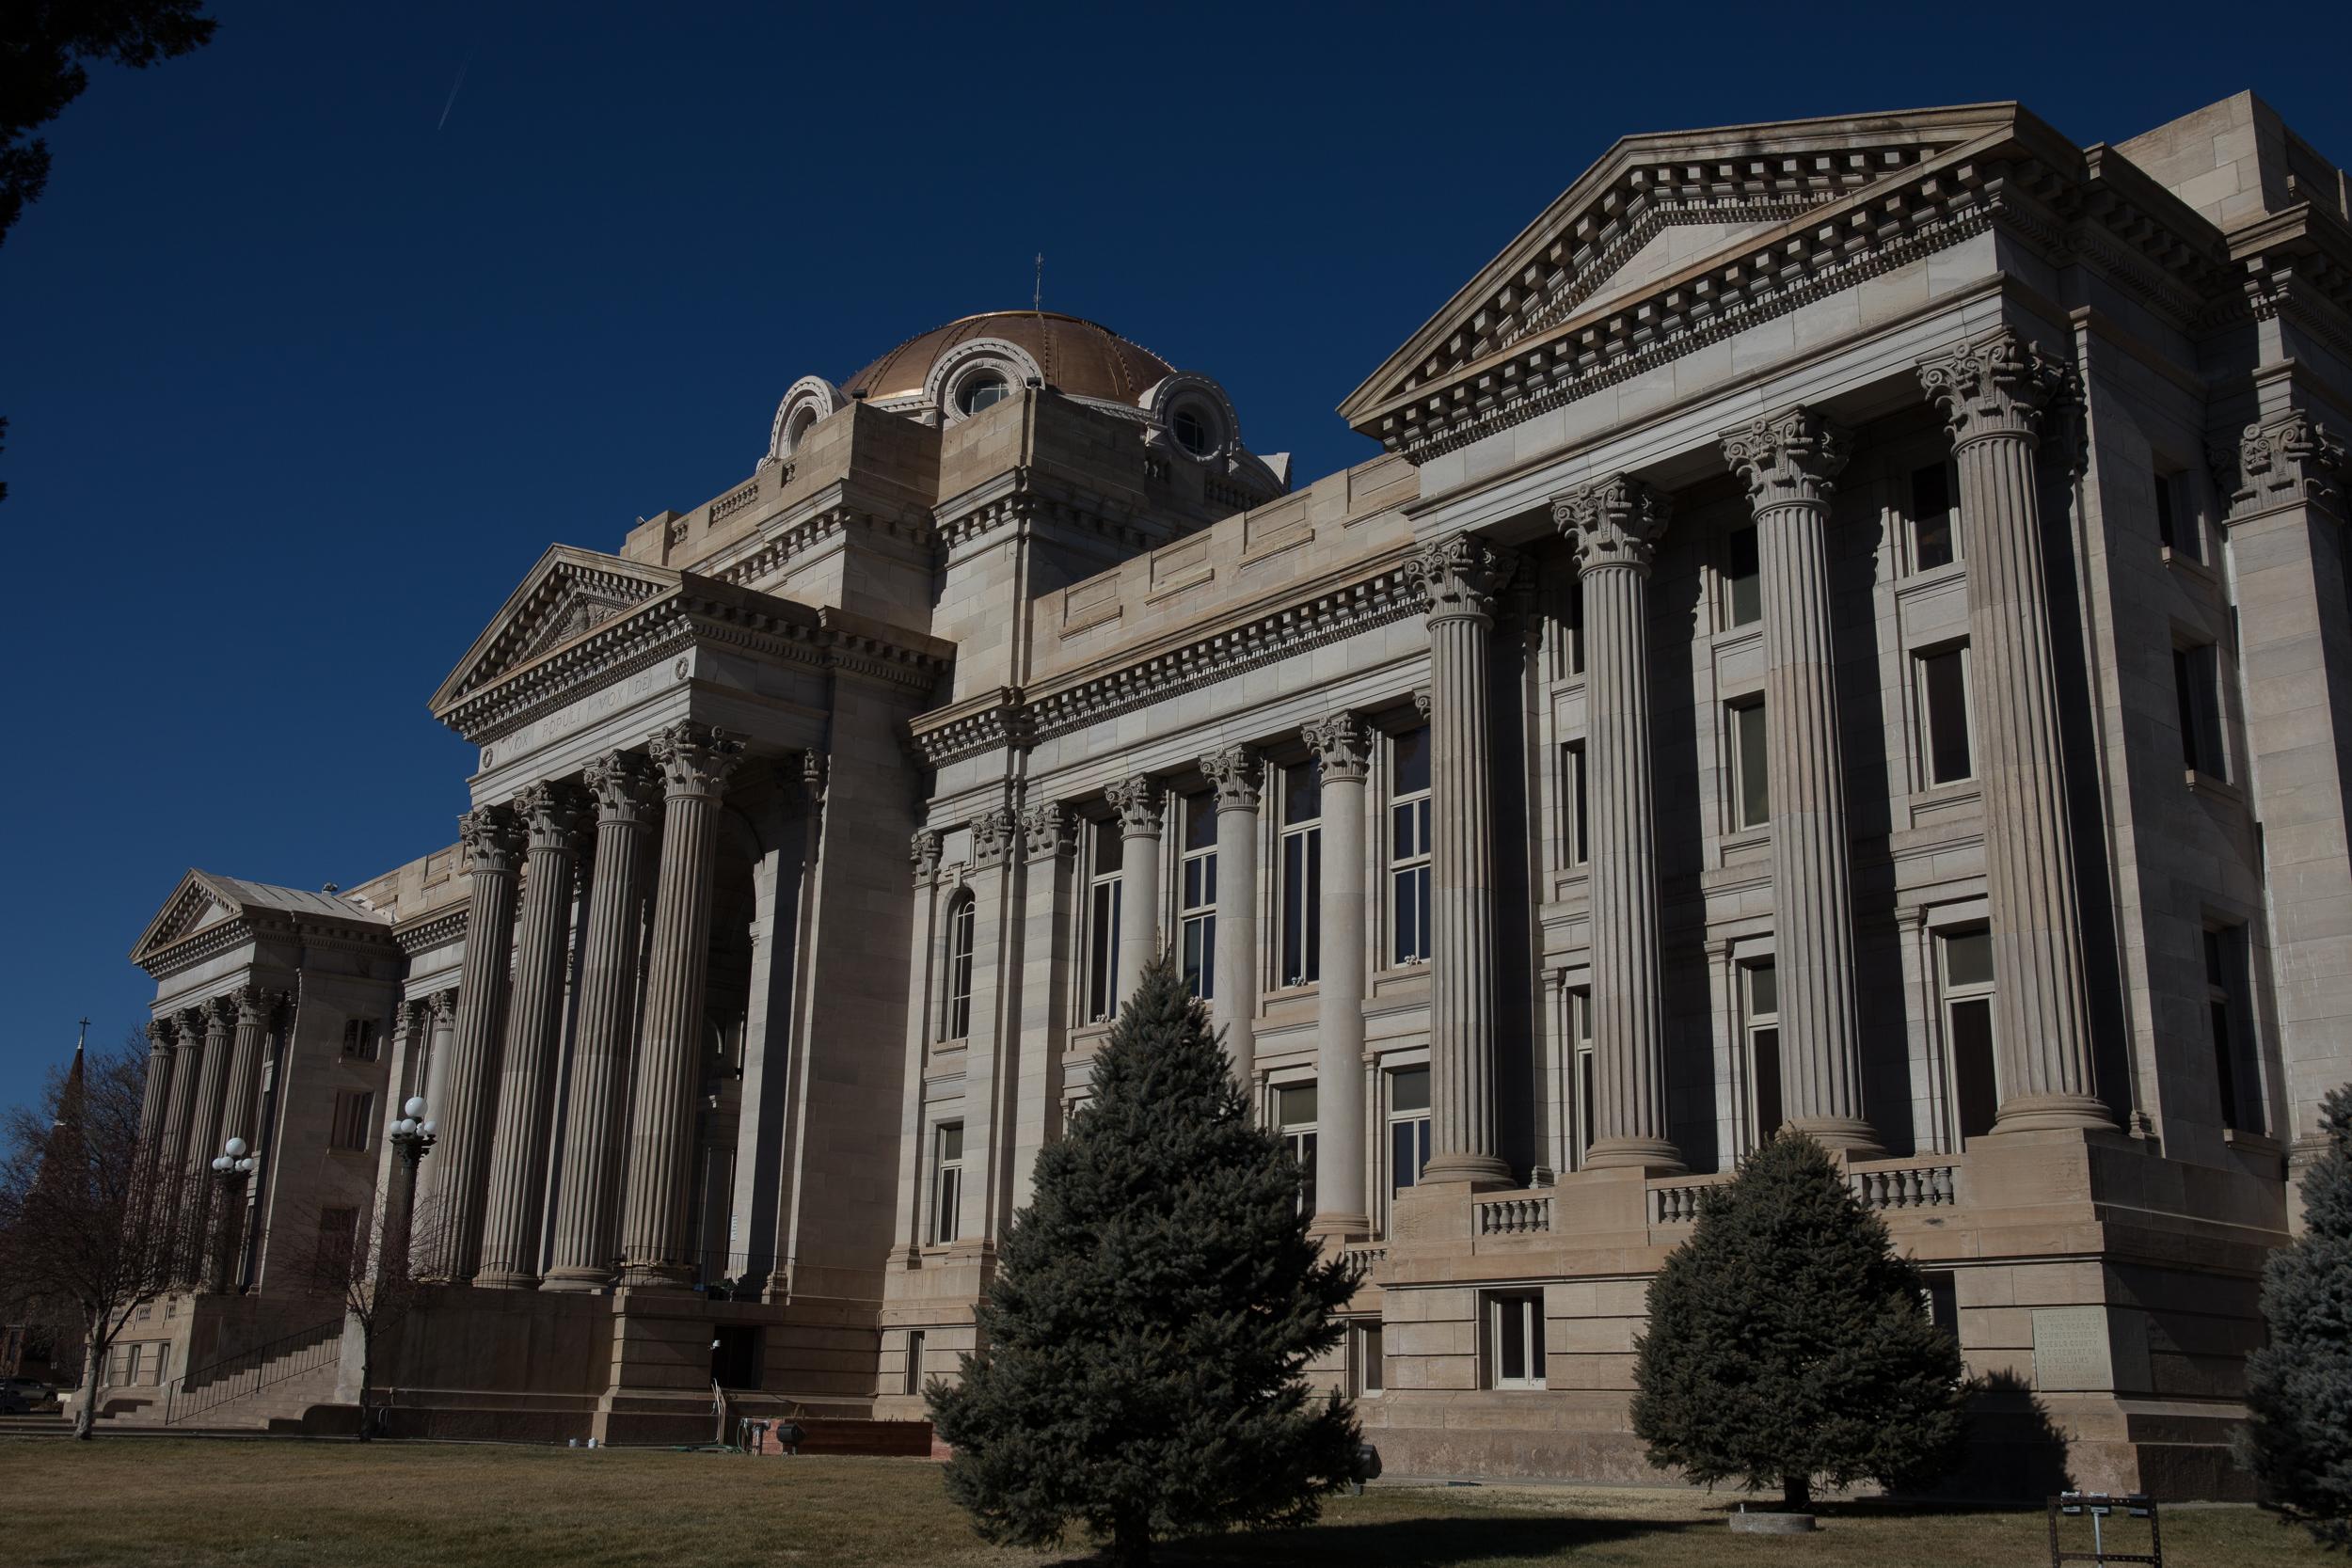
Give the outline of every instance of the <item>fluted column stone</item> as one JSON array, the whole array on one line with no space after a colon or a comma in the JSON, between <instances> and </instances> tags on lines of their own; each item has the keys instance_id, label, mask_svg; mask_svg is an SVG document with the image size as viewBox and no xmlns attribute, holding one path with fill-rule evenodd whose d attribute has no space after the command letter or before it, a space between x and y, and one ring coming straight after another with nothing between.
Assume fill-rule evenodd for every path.
<instances>
[{"instance_id":1,"label":"fluted column stone","mask_svg":"<svg viewBox=\"0 0 2352 1568\"><path fill-rule=\"evenodd\" d=\"M1425 608L1431 642L1433 825L1431 1011L1432 1155L1421 1177L1423 1182L1505 1186L1512 1175L1500 1151L1497 1098L1499 1042L1493 947L1495 921L1489 687L1495 598L1515 564L1510 555L1476 537L1457 534L1408 557L1406 567Z\"/></svg>"},{"instance_id":2,"label":"fluted column stone","mask_svg":"<svg viewBox=\"0 0 2352 1568\"><path fill-rule=\"evenodd\" d=\"M469 896L467 933L445 1082L446 1105L435 1109L441 1128L438 1145L424 1166L437 1213L425 1267L429 1276L470 1282L478 1271L491 1144L495 1133L500 1062L511 985L510 963L516 898L516 863L523 839L514 809L498 803L478 808L460 817L461 840L469 861Z\"/></svg>"},{"instance_id":3,"label":"fluted column stone","mask_svg":"<svg viewBox=\"0 0 2352 1568\"><path fill-rule=\"evenodd\" d=\"M1117 967L1118 1006L1122 1009L1140 984L1145 970L1160 952L1160 879L1163 794L1156 781L1139 774L1108 786L1104 797L1118 815L1121 825L1120 938Z\"/></svg>"},{"instance_id":4,"label":"fluted column stone","mask_svg":"<svg viewBox=\"0 0 2352 1568\"><path fill-rule=\"evenodd\" d=\"M258 1120L260 1085L268 1039L276 1016L285 1001L284 993L247 984L230 995L235 1008L235 1030L231 1051L231 1069L222 1117L222 1138L242 1137L258 1152L262 1142Z\"/></svg>"},{"instance_id":5,"label":"fluted column stone","mask_svg":"<svg viewBox=\"0 0 2352 1568\"><path fill-rule=\"evenodd\" d=\"M151 1226L159 1208L161 1194L156 1180L167 1116L174 1054L172 1027L167 1019L155 1018L145 1026L151 1047L142 1089L135 1201L139 1205L141 1221Z\"/></svg>"},{"instance_id":6,"label":"fluted column stone","mask_svg":"<svg viewBox=\"0 0 2352 1568\"><path fill-rule=\"evenodd\" d=\"M186 1275L197 1281L206 1277L209 1248L214 1239L213 1219L217 1183L210 1167L210 1161L222 1150L221 1124L230 1073L236 1008L230 997L220 995L206 1002L197 1010L203 1039L202 1064L191 1117L185 1156L192 1220L186 1221L190 1245Z\"/></svg>"},{"instance_id":7,"label":"fluted column stone","mask_svg":"<svg viewBox=\"0 0 2352 1568\"><path fill-rule=\"evenodd\" d=\"M1726 432L1721 442L1727 464L1747 486L1756 522L1763 624L1768 784L1772 822L1772 866L1784 1101L1788 1125L1835 1149L1868 1158L1883 1152L1864 1113L1855 977L1851 855L1835 674L1834 615L1827 525L1835 483L1851 453L1849 433L1809 408L1798 406Z\"/></svg>"},{"instance_id":8,"label":"fluted column stone","mask_svg":"<svg viewBox=\"0 0 2352 1568\"><path fill-rule=\"evenodd\" d=\"M1371 731L1358 716L1343 712L1305 726L1301 736L1321 765L1321 857L1316 1149L1317 1210L1311 1220L1313 1234L1332 1240L1359 1240L1371 1232L1364 1185L1364 1116L1360 1084L1365 1031L1363 1009L1367 913L1363 872Z\"/></svg>"},{"instance_id":9,"label":"fluted column stone","mask_svg":"<svg viewBox=\"0 0 2352 1568\"><path fill-rule=\"evenodd\" d=\"M188 1230L187 1212L195 1201L188 1188L188 1143L202 1060L202 1025L200 1013L192 1008L171 1014L167 1021L174 1041L174 1063L162 1138L155 1164L155 1179L160 1201L156 1231L164 1246L177 1253Z\"/></svg>"},{"instance_id":10,"label":"fluted column stone","mask_svg":"<svg viewBox=\"0 0 2352 1568\"><path fill-rule=\"evenodd\" d=\"M1254 1067L1254 1026L1261 968L1257 945L1257 883L1262 763L1256 752L1243 747L1229 747L1202 755L1199 767L1216 792L1216 924L1214 948L1216 974L1210 1016L1223 1037L1236 1082L1247 1091Z\"/></svg>"},{"instance_id":11,"label":"fluted column stone","mask_svg":"<svg viewBox=\"0 0 2352 1568\"><path fill-rule=\"evenodd\" d=\"M591 764L583 775L596 810L596 845L590 879L574 1047L551 1263L543 1287L549 1290L596 1290L612 1282L618 1247L618 1209L625 1155L624 1118L637 1045L637 950L649 832L659 814L659 794L648 760L639 753L614 750Z\"/></svg>"},{"instance_id":12,"label":"fluted column stone","mask_svg":"<svg viewBox=\"0 0 2352 1568\"><path fill-rule=\"evenodd\" d=\"M1989 832L1985 847L1987 899L1994 967L1994 1028L2001 1093L1994 1132L2114 1125L2113 1115L2097 1092L2074 848L2068 824L2068 799L2035 456L2044 409L2073 380L2066 363L2002 328L1919 367L1922 388L1944 418L1954 443L1964 540L1971 656L1976 691L1977 766Z\"/></svg>"},{"instance_id":13,"label":"fluted column stone","mask_svg":"<svg viewBox=\"0 0 2352 1568\"><path fill-rule=\"evenodd\" d=\"M1686 1167L1669 1134L1645 587L1670 515L1667 498L1640 480L1618 474L1555 501L1553 517L1576 554L1581 584L1586 657L1587 771L1595 1135L1583 1160L1587 1168L1633 1167L1677 1172Z\"/></svg>"},{"instance_id":14,"label":"fluted column stone","mask_svg":"<svg viewBox=\"0 0 2352 1568\"><path fill-rule=\"evenodd\" d=\"M544 1209L574 885L585 802L569 784L544 782L519 791L513 803L527 836L528 873L517 921L514 986L505 1033L478 1284L494 1289L535 1288L546 1219Z\"/></svg>"},{"instance_id":15,"label":"fluted column stone","mask_svg":"<svg viewBox=\"0 0 2352 1568\"><path fill-rule=\"evenodd\" d=\"M742 752L741 741L706 725L683 722L661 731L650 748L664 787L664 817L633 1101L631 1141L622 1227L623 1284L640 1288L682 1288L691 1283L693 1270L690 1246L692 1139L703 1034L717 832L722 789Z\"/></svg>"}]
</instances>

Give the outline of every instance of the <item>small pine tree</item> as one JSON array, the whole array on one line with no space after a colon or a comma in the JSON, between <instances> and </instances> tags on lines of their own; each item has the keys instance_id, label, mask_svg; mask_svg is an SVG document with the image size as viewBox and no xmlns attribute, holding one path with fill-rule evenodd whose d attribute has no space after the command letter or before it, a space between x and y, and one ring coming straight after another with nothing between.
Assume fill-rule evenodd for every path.
<instances>
[{"instance_id":1,"label":"small pine tree","mask_svg":"<svg viewBox=\"0 0 2352 1568\"><path fill-rule=\"evenodd\" d=\"M1744 1160L1734 1180L1707 1194L1693 1234L1668 1259L1648 1292L1648 1327L1638 1342L1632 1422L1652 1461L1707 1484L1738 1477L1750 1492L1779 1485L1787 1510L1806 1509L1816 1480L1839 1488L1867 1477L1891 1487L1923 1484L1951 1467L1964 1440L1967 1385L1957 1342L1930 1318L1919 1270L1892 1251L1884 1223L1861 1206L1825 1149L1808 1136L1785 1132Z\"/></svg>"},{"instance_id":2,"label":"small pine tree","mask_svg":"<svg viewBox=\"0 0 2352 1568\"><path fill-rule=\"evenodd\" d=\"M2235 1437L2239 1461L2264 1483L2271 1506L2288 1521L2302 1523L2325 1547L2352 1547L2352 1085L2333 1090L2321 1104L2321 1130L2328 1146L2301 1180L2306 1233L2292 1244L2274 1253L2265 1267L2261 1304L2270 1342L2248 1357L2246 1397L2251 1421Z\"/></svg>"},{"instance_id":3,"label":"small pine tree","mask_svg":"<svg viewBox=\"0 0 2352 1568\"><path fill-rule=\"evenodd\" d=\"M1255 1125L1202 1009L1164 958L1127 1002L1093 1065L1093 1099L1037 1160L1033 1200L1008 1227L990 1295L979 1310L980 1350L962 1358L960 1384L932 1383L927 1393L938 1433L955 1448L946 1484L986 1540L1045 1546L1081 1526L1121 1564L1148 1563L1154 1539L1311 1522L1324 1497L1355 1478L1359 1433L1352 1411L1337 1398L1311 1401L1301 1375L1308 1359L1337 1345L1344 1326L1334 1315L1353 1291L1354 1266L1343 1259L1320 1259L1298 1208L1300 1170L1277 1134Z\"/></svg>"}]
</instances>

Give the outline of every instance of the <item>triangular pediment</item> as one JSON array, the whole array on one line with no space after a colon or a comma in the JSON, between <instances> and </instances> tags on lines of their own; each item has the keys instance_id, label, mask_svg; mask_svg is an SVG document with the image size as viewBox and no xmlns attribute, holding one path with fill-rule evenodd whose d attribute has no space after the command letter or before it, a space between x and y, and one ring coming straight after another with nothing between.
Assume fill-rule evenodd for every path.
<instances>
[{"instance_id":1,"label":"triangular pediment","mask_svg":"<svg viewBox=\"0 0 2352 1568\"><path fill-rule=\"evenodd\" d=\"M552 546L519 584L433 697L430 706L437 716L457 701L586 637L608 622L677 587L681 576L676 571L571 546Z\"/></svg>"},{"instance_id":2,"label":"triangular pediment","mask_svg":"<svg viewBox=\"0 0 2352 1568\"><path fill-rule=\"evenodd\" d=\"M1511 358L1512 352L1613 303L1626 303L1818 211L1915 175L1921 165L2013 131L2021 115L2015 104L2000 103L1632 136L1619 141L1340 405L1353 426L1375 436L1379 416Z\"/></svg>"},{"instance_id":3,"label":"triangular pediment","mask_svg":"<svg viewBox=\"0 0 2352 1568\"><path fill-rule=\"evenodd\" d=\"M144 964L155 954L205 928L231 919L241 911L239 903L223 886L206 874L193 869L186 873L137 942L131 954L132 962Z\"/></svg>"}]
</instances>

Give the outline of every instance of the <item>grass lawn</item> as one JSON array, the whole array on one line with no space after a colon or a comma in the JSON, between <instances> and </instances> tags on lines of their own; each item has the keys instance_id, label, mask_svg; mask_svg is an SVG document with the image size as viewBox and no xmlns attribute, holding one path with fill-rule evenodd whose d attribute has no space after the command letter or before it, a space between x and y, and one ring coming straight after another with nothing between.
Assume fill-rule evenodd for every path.
<instances>
[{"instance_id":1,"label":"grass lawn","mask_svg":"<svg viewBox=\"0 0 2352 1568\"><path fill-rule=\"evenodd\" d=\"M1088 1560L1082 1541L1064 1553L1010 1552L982 1545L944 1494L937 1466L920 1461L836 1458L752 1460L719 1454L459 1446L103 1438L87 1445L56 1440L0 1441L1 1558L23 1568L239 1564L246 1568L428 1568L433 1565L826 1564L1040 1564ZM1728 1500L1670 1490L1378 1485L1364 1497L1331 1499L1321 1524L1302 1532L1227 1539L1163 1551L1166 1563L1512 1565L1516 1564L1805 1564L1827 1568L2012 1568L2047 1561L2046 1528L2040 1513L1827 1511L1821 1534L1797 1541L1730 1535L1722 1523ZM2167 1562L2184 1568L2280 1568L2326 1560L2305 1536L2248 1507L2179 1509L2164 1518Z\"/></svg>"}]
</instances>

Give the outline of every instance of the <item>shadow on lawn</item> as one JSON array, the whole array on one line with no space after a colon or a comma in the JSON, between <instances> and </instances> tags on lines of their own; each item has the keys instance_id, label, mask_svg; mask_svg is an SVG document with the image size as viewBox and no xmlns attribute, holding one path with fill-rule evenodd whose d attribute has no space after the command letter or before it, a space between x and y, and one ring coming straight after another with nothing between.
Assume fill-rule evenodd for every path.
<instances>
[{"instance_id":1,"label":"shadow on lawn","mask_svg":"<svg viewBox=\"0 0 2352 1568\"><path fill-rule=\"evenodd\" d=\"M1472 1516L1319 1524L1301 1530L1215 1537L1155 1547L1154 1562L1165 1565L1282 1563L1288 1568L1320 1564L1369 1565L1409 1564L1437 1568L1505 1560L1547 1558L1631 1537L1722 1529L1722 1526L1684 1520L1633 1520L1556 1515ZM1077 1558L1078 1562L1106 1560Z\"/></svg>"}]
</instances>

